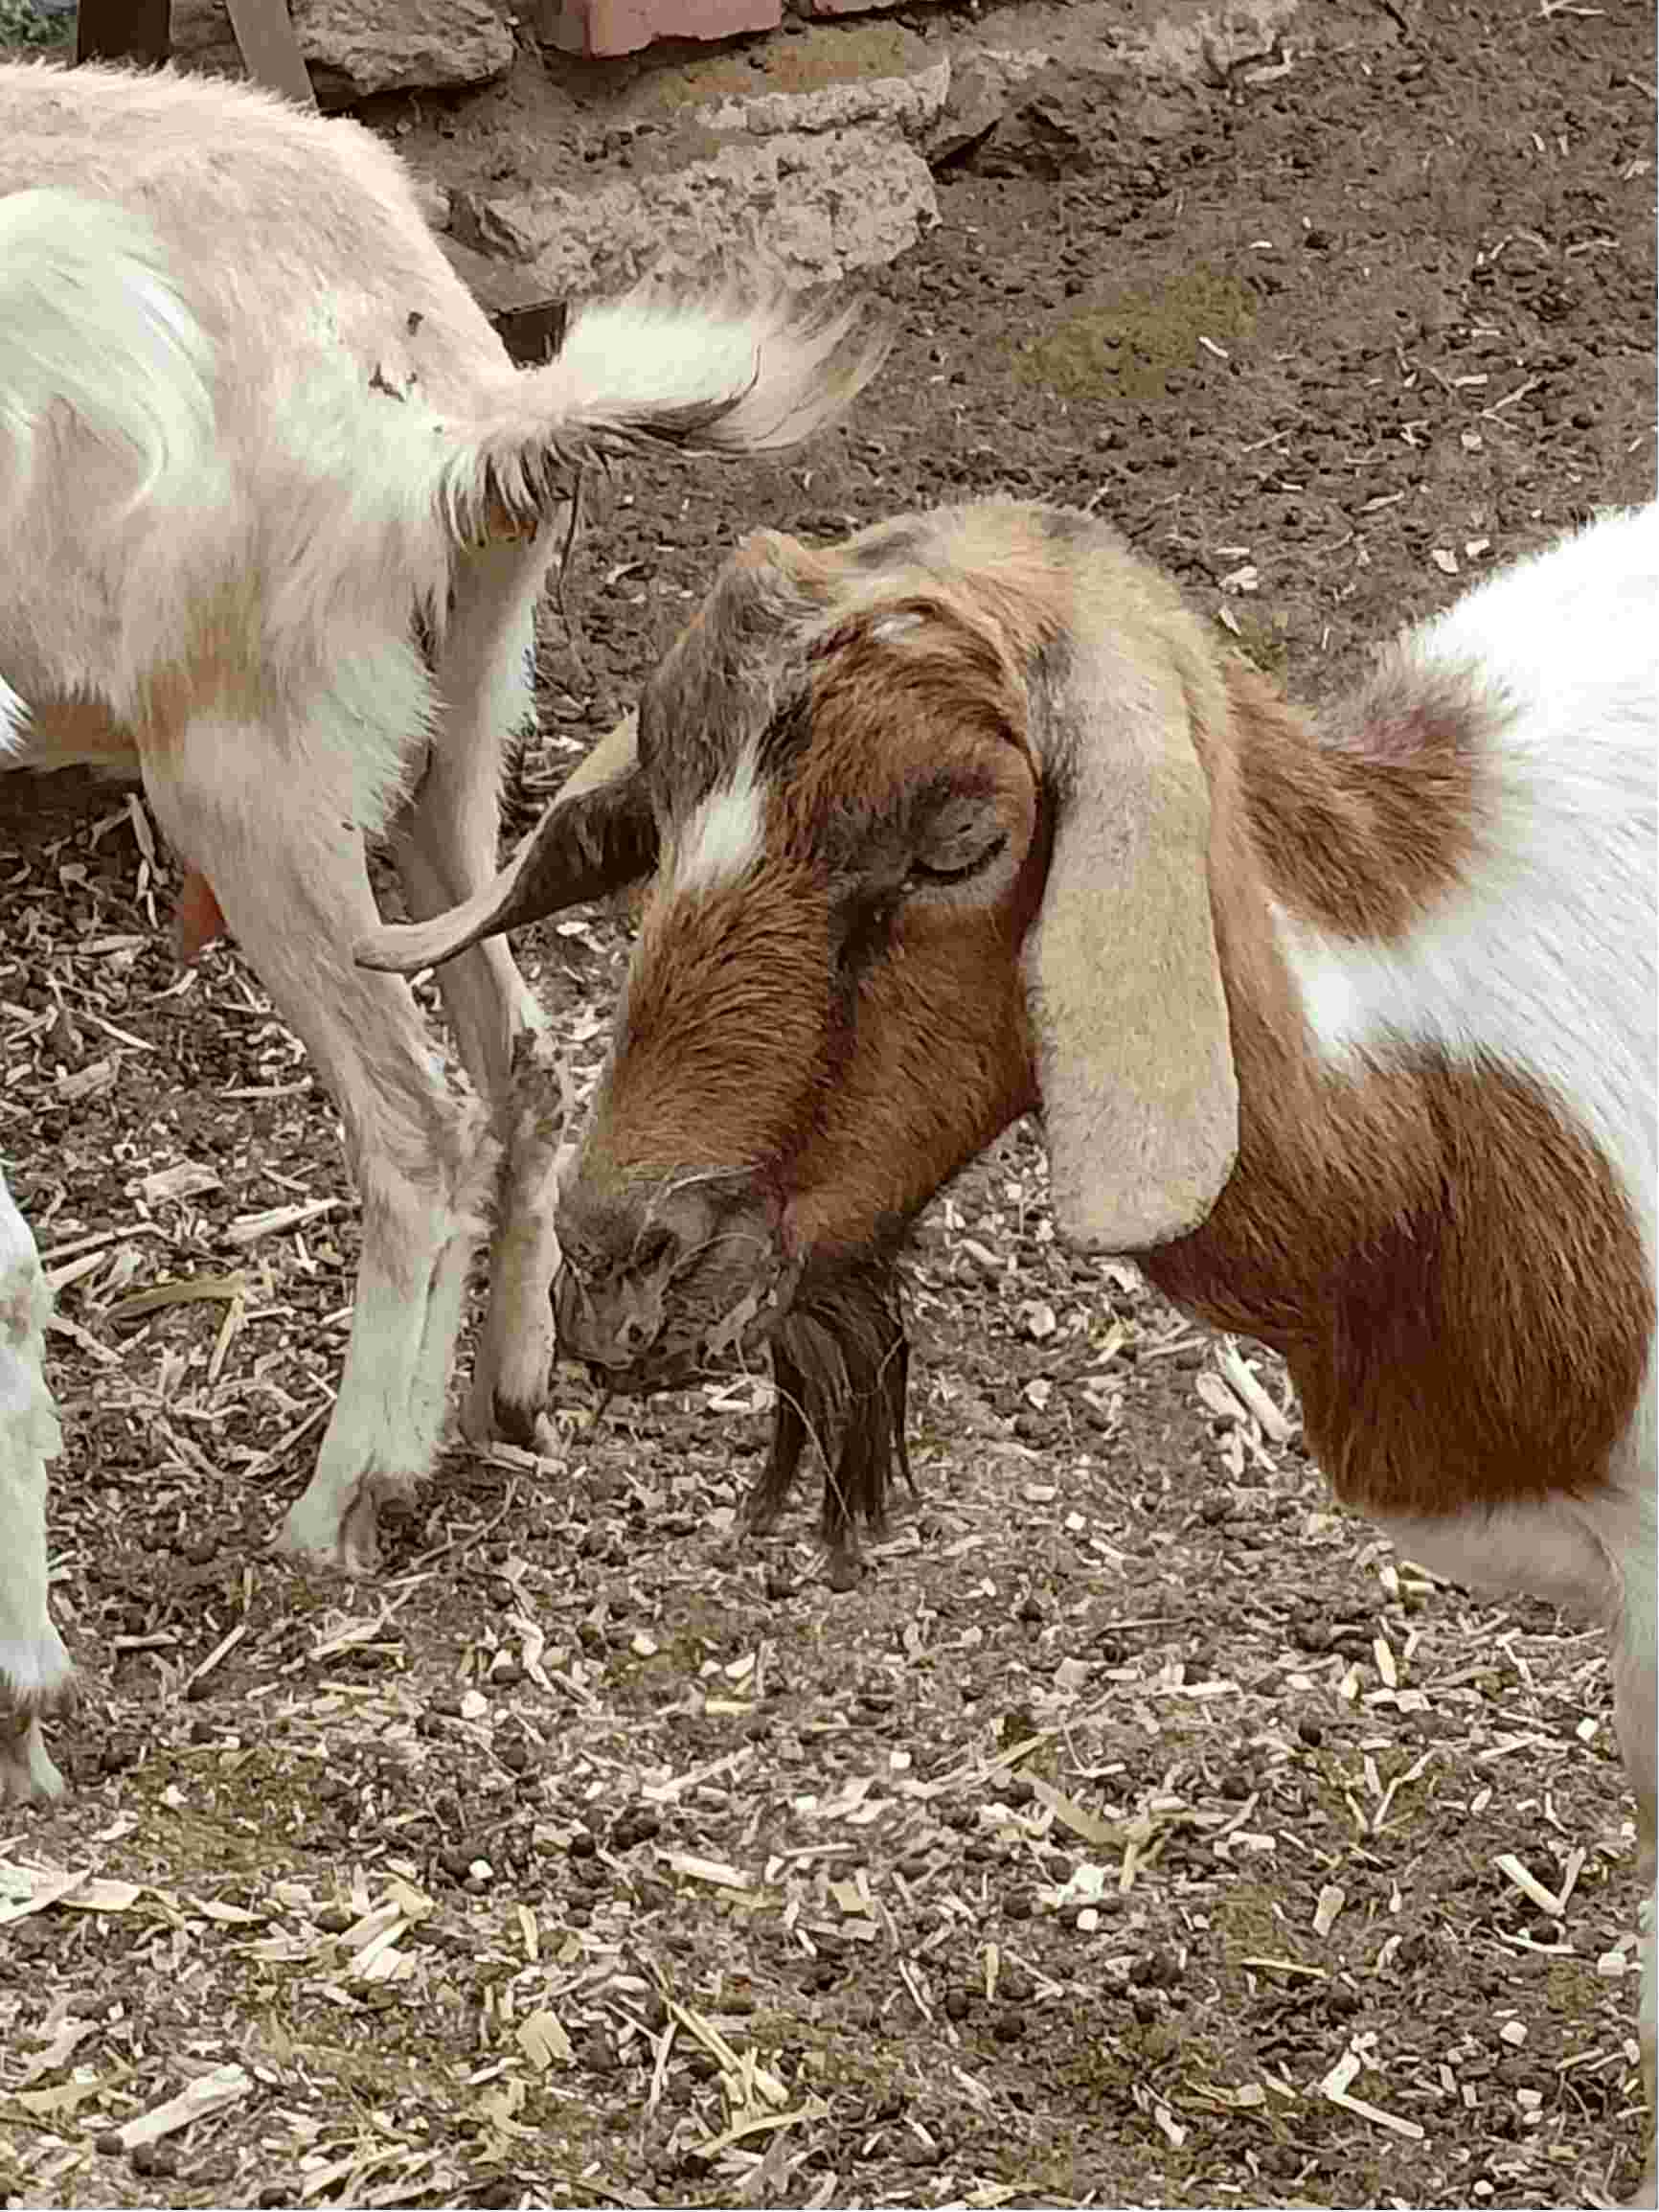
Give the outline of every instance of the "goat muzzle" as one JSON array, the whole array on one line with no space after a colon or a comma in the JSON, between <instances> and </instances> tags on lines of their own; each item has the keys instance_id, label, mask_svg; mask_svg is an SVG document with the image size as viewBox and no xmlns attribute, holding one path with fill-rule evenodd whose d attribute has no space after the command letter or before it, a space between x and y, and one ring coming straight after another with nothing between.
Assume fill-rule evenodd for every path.
<instances>
[{"instance_id":1,"label":"goat muzzle","mask_svg":"<svg viewBox=\"0 0 1659 2212\"><path fill-rule=\"evenodd\" d=\"M583 1186L579 1168L561 1191L557 1224L564 1261L554 1285L553 1299L560 1353L582 1362L612 1392L638 1396L676 1386L698 1373L749 1364L789 1307L801 1270L780 1245L775 1209L748 1196L734 1197L712 1184L642 1185L598 1197Z\"/></svg>"}]
</instances>

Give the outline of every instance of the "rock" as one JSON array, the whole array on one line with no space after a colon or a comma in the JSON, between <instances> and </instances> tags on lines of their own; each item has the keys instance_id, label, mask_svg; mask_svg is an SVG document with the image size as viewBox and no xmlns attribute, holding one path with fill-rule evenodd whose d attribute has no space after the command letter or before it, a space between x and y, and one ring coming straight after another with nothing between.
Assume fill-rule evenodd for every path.
<instances>
[{"instance_id":1,"label":"rock","mask_svg":"<svg viewBox=\"0 0 1659 2212\"><path fill-rule=\"evenodd\" d=\"M763 136L786 132L808 133L872 124L892 126L910 139L926 139L940 121L950 92L952 77L950 60L943 59L935 66L911 76L838 82L802 93L766 93L748 100L728 99L697 108L695 122L710 130Z\"/></svg>"},{"instance_id":2,"label":"rock","mask_svg":"<svg viewBox=\"0 0 1659 2212\"><path fill-rule=\"evenodd\" d=\"M841 16L894 10L903 4L903 0L794 0L806 15L821 18Z\"/></svg>"},{"instance_id":3,"label":"rock","mask_svg":"<svg viewBox=\"0 0 1659 2212\"><path fill-rule=\"evenodd\" d=\"M1127 68L1080 69L1034 51L1018 54L989 51L957 70L943 113L925 148L935 167L952 163L986 176L1031 175L1049 180L1146 162L1148 148L1190 128L1190 103L1181 87L1160 88Z\"/></svg>"},{"instance_id":4,"label":"rock","mask_svg":"<svg viewBox=\"0 0 1659 2212\"><path fill-rule=\"evenodd\" d=\"M921 157L890 126L864 125L811 133L788 131L725 145L712 157L640 182L617 179L581 193L548 187L490 194L457 193L450 203L452 231L466 244L519 262L557 296L622 288L648 274L702 278L723 270L765 274L799 286L838 281L853 270L890 263L939 218L930 171Z\"/></svg>"},{"instance_id":5,"label":"rock","mask_svg":"<svg viewBox=\"0 0 1659 2212\"><path fill-rule=\"evenodd\" d=\"M1042 65L1048 57L1003 55L988 50L957 63L952 70L948 93L941 115L923 148L935 168L953 162L981 141L1006 118L1021 79ZM1030 69L1021 66L1030 58Z\"/></svg>"},{"instance_id":6,"label":"rock","mask_svg":"<svg viewBox=\"0 0 1659 2212\"><path fill-rule=\"evenodd\" d=\"M973 165L979 174L989 176L1029 175L1051 181L1087 172L1093 166L1092 150L1079 120L1082 112L1063 92L1050 92L1023 102L990 135Z\"/></svg>"},{"instance_id":7,"label":"rock","mask_svg":"<svg viewBox=\"0 0 1659 2212\"><path fill-rule=\"evenodd\" d=\"M395 9L380 0L290 0L293 25L322 105L339 105L388 90L460 86L487 81L507 72L515 49L511 30L489 0L400 0Z\"/></svg>"},{"instance_id":8,"label":"rock","mask_svg":"<svg viewBox=\"0 0 1659 2212\"><path fill-rule=\"evenodd\" d=\"M333 109L384 91L465 86L497 78L511 66L515 49L511 29L489 0L399 0L395 8L380 0L290 0L292 24L321 106ZM172 0L172 44L175 57L197 69L233 77L245 75L223 0Z\"/></svg>"}]
</instances>

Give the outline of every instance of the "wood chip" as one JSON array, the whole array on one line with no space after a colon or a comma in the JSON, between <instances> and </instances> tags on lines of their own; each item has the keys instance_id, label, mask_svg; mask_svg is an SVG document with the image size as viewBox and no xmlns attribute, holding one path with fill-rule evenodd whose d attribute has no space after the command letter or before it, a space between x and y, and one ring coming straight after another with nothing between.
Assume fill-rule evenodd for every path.
<instances>
[{"instance_id":1,"label":"wood chip","mask_svg":"<svg viewBox=\"0 0 1659 2212\"><path fill-rule=\"evenodd\" d=\"M1537 1880L1518 1858L1511 1854L1498 1855L1493 1863L1518 1890L1542 1911L1554 1918L1563 1917L1565 1902Z\"/></svg>"},{"instance_id":2,"label":"wood chip","mask_svg":"<svg viewBox=\"0 0 1659 2212\"><path fill-rule=\"evenodd\" d=\"M1300 1976L1324 1980L1329 1977L1327 1970L1285 1958L1269 1955L1246 1955L1239 1962L1245 1967L1269 1970Z\"/></svg>"},{"instance_id":3,"label":"wood chip","mask_svg":"<svg viewBox=\"0 0 1659 2212\"><path fill-rule=\"evenodd\" d=\"M1325 1884L1319 1892L1313 1922L1314 1932L1322 1938L1328 1937L1346 1902L1346 1891L1338 1885Z\"/></svg>"},{"instance_id":4,"label":"wood chip","mask_svg":"<svg viewBox=\"0 0 1659 2212\"><path fill-rule=\"evenodd\" d=\"M1415 2141L1424 2140L1425 2131L1420 2124L1398 2116L1349 2093L1349 2086L1362 2069L1365 2061L1352 2047L1320 2083L1320 2092L1332 2104L1389 2131Z\"/></svg>"},{"instance_id":5,"label":"wood chip","mask_svg":"<svg viewBox=\"0 0 1659 2212\"><path fill-rule=\"evenodd\" d=\"M224 1232L227 1242L244 1247L268 1236L282 1233L339 1210L344 1201L330 1197L264 1210L237 1218Z\"/></svg>"},{"instance_id":6,"label":"wood chip","mask_svg":"<svg viewBox=\"0 0 1659 2212\"><path fill-rule=\"evenodd\" d=\"M201 1163L185 1161L148 1174L141 1179L138 1187L145 1200L152 1205L164 1200L179 1200L221 1187L221 1179L216 1171Z\"/></svg>"},{"instance_id":7,"label":"wood chip","mask_svg":"<svg viewBox=\"0 0 1659 2212\"><path fill-rule=\"evenodd\" d=\"M746 2119L694 2146L696 2156L710 2159L739 2142L774 2130L800 2125L827 2117L830 2108L820 2100L812 2099L786 2111L771 2114L761 2114Z\"/></svg>"},{"instance_id":8,"label":"wood chip","mask_svg":"<svg viewBox=\"0 0 1659 2212\"><path fill-rule=\"evenodd\" d=\"M1217 1360L1227 1382L1261 1428L1267 1441L1276 1446L1286 1445L1297 1433L1299 1425L1278 1407L1233 1339L1225 1336L1217 1347Z\"/></svg>"},{"instance_id":9,"label":"wood chip","mask_svg":"<svg viewBox=\"0 0 1659 2212\"><path fill-rule=\"evenodd\" d=\"M686 1879L741 1891L750 1888L752 1879L741 1870L726 1862L677 1851L660 1853L661 1861Z\"/></svg>"},{"instance_id":10,"label":"wood chip","mask_svg":"<svg viewBox=\"0 0 1659 2212\"><path fill-rule=\"evenodd\" d=\"M1124 1822L1105 1819L1092 1813L1040 1777L1032 1776L1031 1786L1038 1801L1049 1808L1057 1821L1081 1839L1093 1845L1115 1846L1125 1841L1125 1830Z\"/></svg>"},{"instance_id":11,"label":"wood chip","mask_svg":"<svg viewBox=\"0 0 1659 2212\"><path fill-rule=\"evenodd\" d=\"M129 2154L141 2145L151 2145L207 2116L221 2111L247 2095L254 2087L253 2079L239 2064L226 2064L196 2079L171 2099L123 2125L116 2132L124 2151Z\"/></svg>"},{"instance_id":12,"label":"wood chip","mask_svg":"<svg viewBox=\"0 0 1659 2212\"><path fill-rule=\"evenodd\" d=\"M556 2014L547 2008L538 2008L519 2023L515 2031L515 2041L531 2064L542 2072L555 2064L571 2064L574 2058L574 2049L566 2031Z\"/></svg>"}]
</instances>

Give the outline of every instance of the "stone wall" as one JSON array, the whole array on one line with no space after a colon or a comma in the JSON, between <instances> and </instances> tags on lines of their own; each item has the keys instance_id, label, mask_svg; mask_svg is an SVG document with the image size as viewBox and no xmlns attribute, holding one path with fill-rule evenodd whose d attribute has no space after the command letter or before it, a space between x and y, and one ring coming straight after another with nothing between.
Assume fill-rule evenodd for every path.
<instances>
[{"instance_id":1,"label":"stone wall","mask_svg":"<svg viewBox=\"0 0 1659 2212\"><path fill-rule=\"evenodd\" d=\"M511 0L289 0L292 24L320 105L342 108L389 93L452 95L379 107L370 118L408 153L434 225L462 274L493 314L521 321L530 346L552 305L654 275L704 279L729 270L802 285L834 283L898 259L939 219L933 174L946 165L1051 178L1109 171L1125 195L1161 189L1163 146L1192 126L1193 80L1219 71L1283 73L1278 42L1297 0L1031 0L976 24L905 0L902 19L867 13L886 0L524 0L540 17L514 14ZM171 0L174 56L185 66L244 74L222 0ZM628 48L636 58L578 59L571 47L596 57ZM8 0L47 9L63 0Z\"/></svg>"}]
</instances>

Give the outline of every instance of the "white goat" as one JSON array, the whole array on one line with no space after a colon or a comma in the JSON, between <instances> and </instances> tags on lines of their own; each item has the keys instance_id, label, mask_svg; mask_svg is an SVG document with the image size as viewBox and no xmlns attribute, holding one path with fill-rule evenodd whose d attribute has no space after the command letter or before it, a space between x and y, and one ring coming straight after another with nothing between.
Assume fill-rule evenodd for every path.
<instances>
[{"instance_id":1,"label":"white goat","mask_svg":"<svg viewBox=\"0 0 1659 2212\"><path fill-rule=\"evenodd\" d=\"M604 780L553 810L494 887L440 924L380 933L364 957L442 959L488 931L617 885L591 857L659 832L661 852L601 1095L558 1205L560 1342L631 1386L749 1324L774 1327L825 1266L886 1250L934 1191L1011 1117L1041 1105L1058 1227L1086 1249L1136 1252L1152 1282L1193 1312L1279 1347L1299 1385L1309 1442L1340 1494L1433 1571L1485 1588L1526 1590L1604 1623L1650 1910L1655 1822L1655 771L1659 754L1659 508L1608 518L1493 578L1398 646L1369 683L1315 720L1218 651L1169 583L1088 517L991 501L883 525L834 550L761 534L744 544L640 700L634 771L625 729L607 743ZM1648 2099L1654 2090L1654 1963L1648 1936L1642 2033Z\"/></svg>"},{"instance_id":2,"label":"white goat","mask_svg":"<svg viewBox=\"0 0 1659 2212\"><path fill-rule=\"evenodd\" d=\"M506 1197L472 1409L526 1428L542 1399L553 1336L546 1289L556 1260L544 1174L557 1137L538 1099L514 1106L513 1059L535 1056L541 1017L505 948L493 944L444 973L441 990L476 1098L451 1092L407 985L355 969L350 947L375 920L364 839L388 831L411 908L429 916L488 882L494 869L502 749L528 713L531 621L582 459L662 447L737 453L787 447L833 417L873 370L881 350L848 315L634 297L577 313L556 361L520 374L427 231L402 166L368 133L234 85L105 70L0 63L0 749L10 766L96 765L137 770L157 816L336 1095L363 1203L362 1256L346 1369L313 1478L284 1523L286 1548L360 1570L375 1561L375 1502L426 1471L438 1443L468 1265L505 1161ZM33 1695L30 1653L48 1647L34 1539L26 1569L10 1547L1 1576L0 1691ZM41 1788L45 1770L13 1765L0 1787Z\"/></svg>"}]
</instances>

